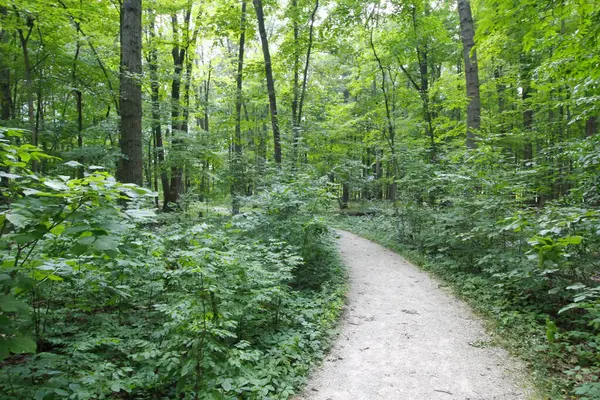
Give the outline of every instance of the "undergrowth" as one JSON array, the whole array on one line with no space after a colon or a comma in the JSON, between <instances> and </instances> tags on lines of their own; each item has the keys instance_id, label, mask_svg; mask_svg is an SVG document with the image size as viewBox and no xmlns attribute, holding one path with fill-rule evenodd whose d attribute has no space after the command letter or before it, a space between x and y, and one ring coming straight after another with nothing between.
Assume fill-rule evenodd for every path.
<instances>
[{"instance_id":1,"label":"undergrowth","mask_svg":"<svg viewBox=\"0 0 600 400\"><path fill-rule=\"evenodd\" d=\"M326 195L319 182L305 180L291 184L272 184L254 199L254 208L240 215L204 217L193 211L199 207L189 203L169 214L156 215L147 207L153 194L134 185L121 184L103 170L91 169L81 178L65 175L54 177L37 176L22 164L7 192L12 200L0 208L0 290L0 398L4 399L288 399L302 384L311 365L322 356L328 346L343 304L345 276L326 225L311 212ZM29 148L13 146L24 158Z\"/></svg>"}]
</instances>

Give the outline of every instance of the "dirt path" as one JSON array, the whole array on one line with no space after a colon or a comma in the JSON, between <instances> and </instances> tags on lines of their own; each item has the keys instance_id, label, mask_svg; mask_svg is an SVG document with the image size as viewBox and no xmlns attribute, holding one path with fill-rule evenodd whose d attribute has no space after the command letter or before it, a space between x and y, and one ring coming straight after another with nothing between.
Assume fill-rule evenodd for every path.
<instances>
[{"instance_id":1,"label":"dirt path","mask_svg":"<svg viewBox=\"0 0 600 400\"><path fill-rule=\"evenodd\" d=\"M373 399L406 400L501 400L530 399L531 392L521 387L522 368L501 349L491 346L482 324L464 304L444 291L437 282L398 255L378 245L350 233L340 231L339 244L343 259L350 271L350 286L347 309L341 323L341 333L324 363L313 375L299 399L312 400L369 400Z\"/></svg>"}]
</instances>

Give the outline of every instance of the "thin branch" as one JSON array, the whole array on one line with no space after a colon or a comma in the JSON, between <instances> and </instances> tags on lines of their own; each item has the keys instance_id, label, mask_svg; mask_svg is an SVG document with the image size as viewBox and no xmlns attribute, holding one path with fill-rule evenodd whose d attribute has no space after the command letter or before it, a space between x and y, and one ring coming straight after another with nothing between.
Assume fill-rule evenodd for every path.
<instances>
[{"instance_id":1,"label":"thin branch","mask_svg":"<svg viewBox=\"0 0 600 400\"><path fill-rule=\"evenodd\" d=\"M62 0L57 0L60 5L66 10L69 17L72 23L76 30L84 36L98 63L105 77L112 96L114 101L117 114L119 114L119 106L118 99L115 95L114 89L106 68L94 46L89 37L85 34L80 25L80 23L76 22L74 17L69 10Z\"/></svg>"},{"instance_id":2,"label":"thin branch","mask_svg":"<svg viewBox=\"0 0 600 400\"><path fill-rule=\"evenodd\" d=\"M297 126L299 126L301 121L303 104L306 92L307 79L309 64L313 42L313 36L314 24L316 16L317 11L319 6L319 0L316 0L314 9L311 16L311 20L309 32L309 40L306 59L305 65L303 73L303 83L300 96L298 110L297 122Z\"/></svg>"}]
</instances>

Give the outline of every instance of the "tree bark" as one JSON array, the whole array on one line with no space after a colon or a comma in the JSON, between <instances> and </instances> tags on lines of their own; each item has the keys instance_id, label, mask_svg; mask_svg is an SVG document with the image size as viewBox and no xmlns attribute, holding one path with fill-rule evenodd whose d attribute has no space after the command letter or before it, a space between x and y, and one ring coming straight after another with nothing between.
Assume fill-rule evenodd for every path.
<instances>
[{"instance_id":1,"label":"tree bark","mask_svg":"<svg viewBox=\"0 0 600 400\"><path fill-rule=\"evenodd\" d=\"M270 110L271 120L273 132L274 146L274 159L276 164L280 167L282 160L281 143L276 100L276 95L270 54L267 35L265 27L263 7L262 0L253 0L253 2L258 22L259 31L264 59Z\"/></svg>"},{"instance_id":2,"label":"tree bark","mask_svg":"<svg viewBox=\"0 0 600 400\"><path fill-rule=\"evenodd\" d=\"M124 157L120 161L116 177L122 182L134 183L138 185L143 185L143 159L142 136L142 106L140 77L142 72L141 54L142 42L141 19L142 13L142 0L124 0L121 7L121 18L120 107L120 147Z\"/></svg>"},{"instance_id":3,"label":"tree bark","mask_svg":"<svg viewBox=\"0 0 600 400\"><path fill-rule=\"evenodd\" d=\"M477 132L480 128L481 120L481 106L479 86L479 79L477 57L475 50L473 49L475 45L474 38L475 33L470 2L469 0L458 0L458 9L460 21L461 37L463 45L463 55L465 66L466 90L469 101L467 108L467 125L466 142L467 148L472 149L477 147L476 139Z\"/></svg>"}]
</instances>

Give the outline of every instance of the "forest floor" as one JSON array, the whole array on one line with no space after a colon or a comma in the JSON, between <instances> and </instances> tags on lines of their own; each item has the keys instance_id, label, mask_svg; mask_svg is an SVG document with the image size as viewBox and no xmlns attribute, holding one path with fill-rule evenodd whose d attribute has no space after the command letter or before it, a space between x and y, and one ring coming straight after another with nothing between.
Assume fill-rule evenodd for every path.
<instances>
[{"instance_id":1,"label":"forest floor","mask_svg":"<svg viewBox=\"0 0 600 400\"><path fill-rule=\"evenodd\" d=\"M297 399L310 400L384 399L433 400L439 399L491 400L532 399L535 393L529 387L526 370L502 349L494 345L492 338L485 331L483 322L462 302L447 292L440 283L395 253L349 232L339 231L339 246L343 260L349 269L350 283L346 309L340 325L340 333L322 366L312 374L302 395Z\"/></svg>"}]
</instances>

